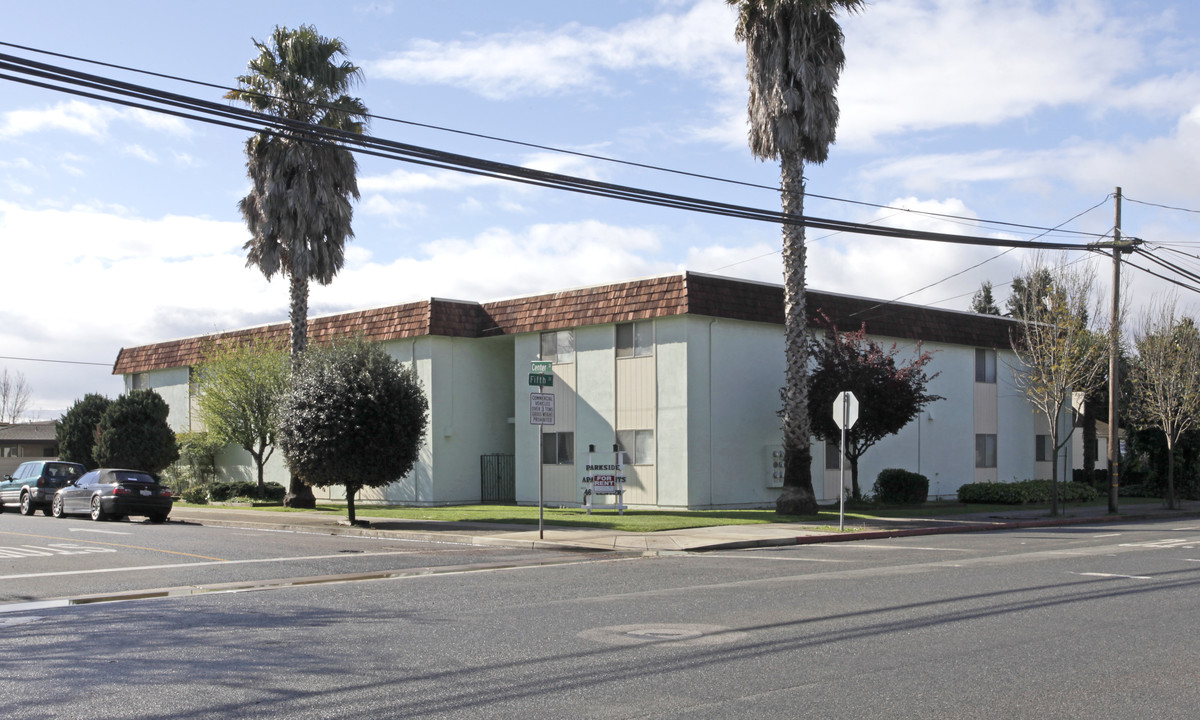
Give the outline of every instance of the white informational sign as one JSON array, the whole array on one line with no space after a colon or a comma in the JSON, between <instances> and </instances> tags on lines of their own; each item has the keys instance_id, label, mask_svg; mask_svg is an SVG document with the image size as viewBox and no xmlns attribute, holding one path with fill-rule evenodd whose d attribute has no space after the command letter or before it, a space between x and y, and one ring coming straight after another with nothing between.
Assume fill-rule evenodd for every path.
<instances>
[{"instance_id":1,"label":"white informational sign","mask_svg":"<svg viewBox=\"0 0 1200 720\"><path fill-rule=\"evenodd\" d=\"M551 425L555 424L555 395L548 393L530 393L530 423L533 425Z\"/></svg>"},{"instance_id":2,"label":"white informational sign","mask_svg":"<svg viewBox=\"0 0 1200 720\"><path fill-rule=\"evenodd\" d=\"M604 462L603 453L598 461L594 456L594 446L589 446L588 458L583 479L584 487L584 505L590 515L593 508L593 498L603 495L617 495L616 503L596 506L617 509L621 515L626 506L623 501L624 485L627 479L623 472L625 454L613 445L612 462Z\"/></svg>"}]
</instances>

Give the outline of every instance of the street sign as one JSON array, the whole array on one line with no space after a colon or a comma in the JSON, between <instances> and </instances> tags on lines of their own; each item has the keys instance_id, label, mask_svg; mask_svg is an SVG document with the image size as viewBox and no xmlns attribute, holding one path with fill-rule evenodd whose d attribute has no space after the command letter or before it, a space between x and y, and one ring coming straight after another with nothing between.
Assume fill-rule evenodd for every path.
<instances>
[{"instance_id":1,"label":"street sign","mask_svg":"<svg viewBox=\"0 0 1200 720\"><path fill-rule=\"evenodd\" d=\"M553 374L552 364L553 365L552 361L531 361L531 373L540 374Z\"/></svg>"},{"instance_id":2,"label":"street sign","mask_svg":"<svg viewBox=\"0 0 1200 720\"><path fill-rule=\"evenodd\" d=\"M840 429L847 430L853 427L857 420L859 411L857 399L853 393L849 391L842 391L836 398L833 405L833 417L835 422Z\"/></svg>"},{"instance_id":3,"label":"street sign","mask_svg":"<svg viewBox=\"0 0 1200 720\"><path fill-rule=\"evenodd\" d=\"M528 377L528 382L529 386L547 387L553 386L553 374L530 373Z\"/></svg>"},{"instance_id":4,"label":"street sign","mask_svg":"<svg viewBox=\"0 0 1200 720\"><path fill-rule=\"evenodd\" d=\"M555 395L546 393L530 393L530 423L533 425L553 425L555 422Z\"/></svg>"}]
</instances>

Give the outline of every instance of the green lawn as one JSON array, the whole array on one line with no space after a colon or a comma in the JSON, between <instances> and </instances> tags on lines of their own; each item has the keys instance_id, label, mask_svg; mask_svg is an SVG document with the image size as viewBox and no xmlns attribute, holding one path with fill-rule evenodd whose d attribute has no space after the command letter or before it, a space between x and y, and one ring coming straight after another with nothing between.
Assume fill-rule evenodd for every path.
<instances>
[{"instance_id":1,"label":"green lawn","mask_svg":"<svg viewBox=\"0 0 1200 720\"><path fill-rule=\"evenodd\" d=\"M582 508L545 508L545 525L606 528L619 531L650 532L711 526L772 523L800 523L825 529L838 528L839 510L835 507L822 509L817 516L781 516L770 510L724 510L702 511L626 510L621 516L614 510L595 510L590 515ZM358 518L381 518L451 522L477 522L528 525L538 524L538 508L534 506L498 505L471 505L436 507L359 506L355 510ZM845 515L847 529L858 529L867 524L876 527L886 526L886 518L921 518L948 517L969 513L1005 512L1020 508L1026 510L1049 510L1046 505L965 505L955 502L931 502L919 506L903 507L847 506ZM316 511L342 517L347 515L345 506L321 504ZM253 509L283 512L311 512L267 504L255 504ZM1121 498L1121 506L1163 502L1154 499ZM1103 506L1106 500L1088 504ZM181 507L188 507L187 503L176 503Z\"/></svg>"}]
</instances>

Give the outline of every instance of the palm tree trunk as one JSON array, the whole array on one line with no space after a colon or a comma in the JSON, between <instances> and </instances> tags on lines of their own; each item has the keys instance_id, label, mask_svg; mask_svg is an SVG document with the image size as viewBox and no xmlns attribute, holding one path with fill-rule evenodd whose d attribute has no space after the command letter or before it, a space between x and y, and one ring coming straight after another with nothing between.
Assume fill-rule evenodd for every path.
<instances>
[{"instance_id":1,"label":"palm tree trunk","mask_svg":"<svg viewBox=\"0 0 1200 720\"><path fill-rule=\"evenodd\" d=\"M298 364L307 344L308 279L306 274L294 270L289 274L290 286L290 327L291 365L293 373L297 370ZM289 483L289 490L284 502L286 507L297 508L314 509L316 504L312 489L292 472Z\"/></svg>"},{"instance_id":2,"label":"palm tree trunk","mask_svg":"<svg viewBox=\"0 0 1200 720\"><path fill-rule=\"evenodd\" d=\"M808 385L809 363L806 324L805 268L806 258L804 227L800 225L784 224L782 229L785 315L785 385L781 393L783 406L781 411L785 465L784 488L777 502L777 513L792 515L813 515L818 512L812 482L811 427L808 411ZM804 180L803 175L803 161L798 153L784 153L781 162L782 209L786 214L803 215Z\"/></svg>"},{"instance_id":3,"label":"palm tree trunk","mask_svg":"<svg viewBox=\"0 0 1200 720\"><path fill-rule=\"evenodd\" d=\"M307 345L308 279L306 275L293 271L289 273L290 309L290 343L292 368L295 372L297 364Z\"/></svg>"}]
</instances>

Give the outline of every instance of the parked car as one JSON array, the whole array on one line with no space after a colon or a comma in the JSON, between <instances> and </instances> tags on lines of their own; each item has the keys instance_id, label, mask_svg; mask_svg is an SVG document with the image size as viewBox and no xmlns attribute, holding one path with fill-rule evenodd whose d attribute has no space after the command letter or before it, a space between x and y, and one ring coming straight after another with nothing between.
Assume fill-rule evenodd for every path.
<instances>
[{"instance_id":1,"label":"parked car","mask_svg":"<svg viewBox=\"0 0 1200 720\"><path fill-rule=\"evenodd\" d=\"M174 498L170 489L160 484L152 475L143 471L125 469L103 468L86 472L78 478L70 481L55 493L52 503L52 514L59 519L70 514L89 514L93 520L119 520L131 515L145 515L154 523L161 523L166 520L173 505Z\"/></svg>"},{"instance_id":2,"label":"parked car","mask_svg":"<svg viewBox=\"0 0 1200 720\"><path fill-rule=\"evenodd\" d=\"M65 485L71 480L80 478L87 470L83 465L71 462L52 460L25 461L10 475L6 475L0 483L0 513L7 507L18 507L23 515L32 515L39 507L45 515L50 515L52 500L57 490Z\"/></svg>"}]
</instances>

